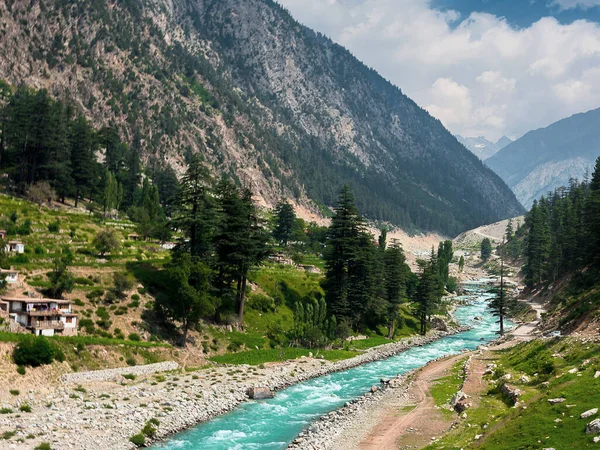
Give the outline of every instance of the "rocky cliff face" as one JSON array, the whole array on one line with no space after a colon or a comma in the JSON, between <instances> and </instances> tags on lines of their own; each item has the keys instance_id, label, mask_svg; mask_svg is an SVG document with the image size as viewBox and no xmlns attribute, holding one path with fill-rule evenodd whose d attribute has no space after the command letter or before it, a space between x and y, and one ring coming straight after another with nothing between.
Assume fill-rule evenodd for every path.
<instances>
[{"instance_id":1,"label":"rocky cliff face","mask_svg":"<svg viewBox=\"0 0 600 450\"><path fill-rule=\"evenodd\" d=\"M485 162L500 175L514 191L523 205L529 208L534 200L561 186L568 186L571 178L583 180L587 173L591 175L597 158L600 154L600 108L584 113L575 115L555 123L545 128L530 132L506 147Z\"/></svg>"},{"instance_id":2,"label":"rocky cliff face","mask_svg":"<svg viewBox=\"0 0 600 450\"><path fill-rule=\"evenodd\" d=\"M75 105L98 124L116 123L125 139L141 139L145 159L160 159L182 171L186 155L200 151L215 173L226 173L251 186L262 203L269 206L281 196L293 197L297 204L315 210L334 204L338 189L345 183L353 185L359 208L372 219L390 221L407 229L435 230L450 234L520 213L521 207L504 183L452 137L443 126L387 81L355 59L348 51L295 22L286 11L270 0L137 0L81 2L66 0L9 0L0 6L0 78L49 90L54 96L72 99Z\"/></svg>"}]
</instances>

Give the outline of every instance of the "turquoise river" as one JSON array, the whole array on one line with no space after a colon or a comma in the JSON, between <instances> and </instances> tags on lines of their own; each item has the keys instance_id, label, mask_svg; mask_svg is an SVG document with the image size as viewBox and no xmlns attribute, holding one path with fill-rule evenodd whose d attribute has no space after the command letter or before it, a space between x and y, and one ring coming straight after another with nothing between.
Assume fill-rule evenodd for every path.
<instances>
[{"instance_id":1,"label":"turquoise river","mask_svg":"<svg viewBox=\"0 0 600 450\"><path fill-rule=\"evenodd\" d=\"M458 307L454 315L460 323L472 327L469 331L446 337L421 347L414 347L396 356L303 382L278 392L274 399L263 401L249 401L232 411L174 436L152 447L156 449L211 450L266 450L285 449L292 440L315 419L343 406L345 402L361 396L383 377L393 377L419 367L436 358L472 349L495 338L496 322L488 307L489 295L480 294L469 298L471 304Z\"/></svg>"}]
</instances>

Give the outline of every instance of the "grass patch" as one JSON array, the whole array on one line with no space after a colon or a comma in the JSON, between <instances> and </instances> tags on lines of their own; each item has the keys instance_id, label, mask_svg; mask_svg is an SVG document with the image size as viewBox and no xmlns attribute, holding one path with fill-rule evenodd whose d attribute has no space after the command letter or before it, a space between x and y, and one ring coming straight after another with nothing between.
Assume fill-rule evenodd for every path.
<instances>
[{"instance_id":1,"label":"grass patch","mask_svg":"<svg viewBox=\"0 0 600 450\"><path fill-rule=\"evenodd\" d=\"M452 398L461 388L465 378L464 369L465 358L453 365L448 375L435 380L434 384L430 388L430 392L436 404L445 415L453 415L453 411L446 408Z\"/></svg>"}]
</instances>

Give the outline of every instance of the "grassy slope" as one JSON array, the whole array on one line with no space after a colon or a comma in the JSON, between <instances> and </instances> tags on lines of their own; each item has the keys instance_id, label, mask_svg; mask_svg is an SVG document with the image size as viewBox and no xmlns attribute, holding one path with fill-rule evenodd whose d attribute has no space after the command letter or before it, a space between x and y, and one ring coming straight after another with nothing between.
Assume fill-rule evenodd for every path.
<instances>
[{"instance_id":1,"label":"grassy slope","mask_svg":"<svg viewBox=\"0 0 600 450\"><path fill-rule=\"evenodd\" d=\"M170 347L169 331L157 326L150 320L154 292L148 292L161 267L170 257L157 243L127 241L126 237L135 225L126 219L103 221L85 212L63 207L57 209L41 208L22 199L0 195L0 223L7 223L12 212L18 213L18 225L30 219L32 226L32 234L8 237L22 240L26 246L26 254L11 257L10 264L27 276L27 284L40 290L48 286L47 273L52 267L52 260L67 244L75 256L70 269L78 279L77 287L68 297L75 300L74 310L90 328L80 329L80 337L57 339L73 368L81 370L99 367L93 352L72 350L78 343L84 346L105 346L115 353L113 364L122 364L133 359L138 363L148 363L167 358L176 359L180 356L178 351ZM245 317L246 329L242 332L221 327L204 325L190 334L197 344L193 350L199 358L212 356L217 362L259 364L308 354L310 350L289 348L281 351L276 348L279 343L272 340L273 330L283 334L293 328L293 307L296 302L324 296L321 286L322 275L307 273L289 266L267 264L252 271L249 277L252 285ZM105 305L101 295L112 288L112 275L116 272L131 272L141 286L113 305ZM115 254L100 259L91 242L99 229L112 228L121 233L124 246ZM385 337L374 331L367 340L354 341L344 350L320 351L327 359L334 360L355 356L356 352L389 342ZM401 311L406 323L397 333L397 338L416 334L416 322L406 304ZM285 302L274 312L271 308L263 309L258 302L263 296L272 297L279 291L285 296ZM305 256L305 263L323 268L323 261L315 255ZM19 336L1 332L0 341L15 342ZM60 232L49 232L48 225L59 221ZM132 333L142 336L142 342L126 339ZM18 290L12 293L19 295L25 293Z\"/></svg>"},{"instance_id":2,"label":"grassy slope","mask_svg":"<svg viewBox=\"0 0 600 450\"><path fill-rule=\"evenodd\" d=\"M594 379L595 372L600 369L600 346L596 344L585 344L569 338L546 341L538 340L520 345L508 350L494 352L493 357L498 368L493 378L497 378L506 373L512 374L510 383L522 390L521 405L515 408L492 386L482 397L480 405L474 409L467 410L467 419L460 422L457 428L428 448L437 449L481 448L490 450L551 448L562 449L584 449L598 447L592 441L592 436L585 433L585 425L599 415L586 419L580 419L581 413L600 406L600 378ZM565 397L566 401L553 406L548 403L549 398ZM529 382L520 381L523 374L530 378ZM578 373L567 373L577 367ZM481 435L480 440L474 440L475 435Z\"/></svg>"}]
</instances>

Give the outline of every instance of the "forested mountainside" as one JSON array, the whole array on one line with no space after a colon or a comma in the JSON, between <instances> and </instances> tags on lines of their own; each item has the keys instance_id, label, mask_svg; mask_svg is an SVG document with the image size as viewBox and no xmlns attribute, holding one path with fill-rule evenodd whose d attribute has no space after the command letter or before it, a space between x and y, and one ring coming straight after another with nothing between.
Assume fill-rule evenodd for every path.
<instances>
[{"instance_id":1,"label":"forested mountainside","mask_svg":"<svg viewBox=\"0 0 600 450\"><path fill-rule=\"evenodd\" d=\"M37 2L10 0L0 3L0 37L5 44L0 49L0 77L12 84L46 89L55 97L68 101L97 127L111 125L130 146L138 146L143 162L157 161L174 167L179 174L192 153L200 152L215 173L227 173L251 187L263 204L272 205L281 196L293 197L299 204L332 206L341 185L351 183L359 206L371 220L388 220L407 229L434 230L450 234L523 212L508 186L465 149L440 123L384 79L354 58L348 51L294 21L286 11L270 0L220 1L189 0L99 1L43 0Z\"/></svg>"},{"instance_id":2,"label":"forested mountainside","mask_svg":"<svg viewBox=\"0 0 600 450\"><path fill-rule=\"evenodd\" d=\"M523 205L530 207L534 200L559 187L569 185L571 178L583 180L587 173L591 173L595 160L600 154L600 108L585 113L577 114L557 122L545 128L531 131L487 160L487 164L502 177L513 190Z\"/></svg>"},{"instance_id":3,"label":"forested mountainside","mask_svg":"<svg viewBox=\"0 0 600 450\"><path fill-rule=\"evenodd\" d=\"M502 136L496 143L488 140L482 136L476 137L464 137L460 135L456 135L457 140L465 146L469 150L477 156L483 161L491 157L507 145L512 142L508 137Z\"/></svg>"}]
</instances>

